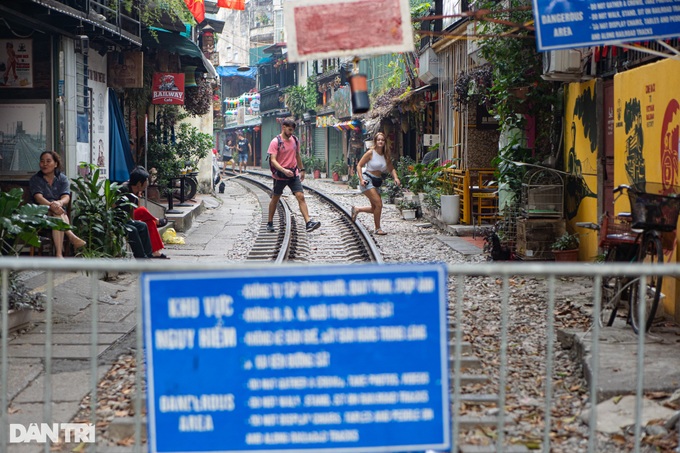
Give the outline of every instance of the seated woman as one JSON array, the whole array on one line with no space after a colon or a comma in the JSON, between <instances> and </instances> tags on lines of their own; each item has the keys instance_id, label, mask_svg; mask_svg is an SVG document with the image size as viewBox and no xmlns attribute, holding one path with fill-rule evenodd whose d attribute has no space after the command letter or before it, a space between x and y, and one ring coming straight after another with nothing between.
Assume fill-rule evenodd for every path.
<instances>
[{"instance_id":1,"label":"seated woman","mask_svg":"<svg viewBox=\"0 0 680 453\"><path fill-rule=\"evenodd\" d=\"M160 258L167 259L168 257L160 251L164 248L164 244L158 230L159 226L163 226L167 224L167 219L158 219L152 215L148 209L138 205L138 197L141 196L148 185L149 179L149 174L143 166L138 166L130 172L130 176L129 181L123 184L123 190L128 192L130 200L137 206L133 211L132 216L134 220L146 223L151 242L152 254L152 258Z\"/></svg>"},{"instance_id":2,"label":"seated woman","mask_svg":"<svg viewBox=\"0 0 680 453\"><path fill-rule=\"evenodd\" d=\"M31 177L29 184L30 193L37 204L49 206L49 216L60 217L65 223L70 223L65 209L70 201L70 182L68 178L61 170L61 161L59 155L53 151L46 151L40 154L40 171ZM71 231L59 231L53 230L52 233L56 257L63 258L63 251L64 233L67 236L75 249L83 247L87 242L77 236Z\"/></svg>"}]
</instances>

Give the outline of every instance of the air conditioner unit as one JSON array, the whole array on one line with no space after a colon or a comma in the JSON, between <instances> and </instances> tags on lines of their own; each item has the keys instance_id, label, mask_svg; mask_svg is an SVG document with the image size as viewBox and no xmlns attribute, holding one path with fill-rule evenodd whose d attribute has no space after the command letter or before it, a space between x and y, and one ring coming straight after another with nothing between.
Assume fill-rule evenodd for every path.
<instances>
[{"instance_id":1,"label":"air conditioner unit","mask_svg":"<svg viewBox=\"0 0 680 453\"><path fill-rule=\"evenodd\" d=\"M436 81L439 76L439 62L437 54L431 48L427 48L424 53L420 55L419 62L419 79L426 84L428 84Z\"/></svg>"},{"instance_id":2,"label":"air conditioner unit","mask_svg":"<svg viewBox=\"0 0 680 453\"><path fill-rule=\"evenodd\" d=\"M581 80L582 76L581 52L576 50L556 50L545 52L543 56L543 74L542 78L546 80L559 81L565 81L565 82Z\"/></svg>"}]
</instances>

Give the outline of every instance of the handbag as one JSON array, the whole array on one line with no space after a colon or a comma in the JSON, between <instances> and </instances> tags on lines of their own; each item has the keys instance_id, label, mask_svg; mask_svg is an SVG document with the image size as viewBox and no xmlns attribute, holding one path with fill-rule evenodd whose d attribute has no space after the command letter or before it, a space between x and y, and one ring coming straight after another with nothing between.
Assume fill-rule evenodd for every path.
<instances>
[{"instance_id":1,"label":"handbag","mask_svg":"<svg viewBox=\"0 0 680 453\"><path fill-rule=\"evenodd\" d=\"M374 187L378 188L382 185L383 181L382 177L377 177L367 172L362 173L364 176L368 176L371 180Z\"/></svg>"}]
</instances>

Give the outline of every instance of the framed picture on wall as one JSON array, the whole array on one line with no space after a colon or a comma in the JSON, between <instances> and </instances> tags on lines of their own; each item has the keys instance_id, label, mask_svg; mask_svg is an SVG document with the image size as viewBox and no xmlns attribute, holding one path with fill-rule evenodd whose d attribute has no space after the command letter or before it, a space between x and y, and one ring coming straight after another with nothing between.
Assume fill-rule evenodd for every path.
<instances>
[{"instance_id":1,"label":"framed picture on wall","mask_svg":"<svg viewBox=\"0 0 680 453\"><path fill-rule=\"evenodd\" d=\"M0 39L0 89L11 88L33 88L33 60L32 39Z\"/></svg>"},{"instance_id":2,"label":"framed picture on wall","mask_svg":"<svg viewBox=\"0 0 680 453\"><path fill-rule=\"evenodd\" d=\"M39 156L44 150L52 149L51 131L52 127L49 106L50 100L13 100L11 101L0 101L0 172L4 174L11 173L32 173L39 170Z\"/></svg>"}]
</instances>

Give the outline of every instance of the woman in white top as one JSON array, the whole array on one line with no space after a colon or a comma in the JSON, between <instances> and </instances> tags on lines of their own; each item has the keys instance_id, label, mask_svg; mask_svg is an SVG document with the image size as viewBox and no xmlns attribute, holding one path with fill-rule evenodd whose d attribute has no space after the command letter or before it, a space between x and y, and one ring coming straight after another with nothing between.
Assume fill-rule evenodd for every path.
<instances>
[{"instance_id":1,"label":"woman in white top","mask_svg":"<svg viewBox=\"0 0 680 453\"><path fill-rule=\"evenodd\" d=\"M374 137L374 146L365 153L357 164L357 173L359 177L360 189L362 193L366 195L370 202L370 206L357 207L353 206L351 210L352 221L356 221L357 213L372 213L374 218L375 228L375 234L379 235L383 235L387 234L381 228L382 201L379 187L382 183L382 173L390 173L393 177L396 184L400 186L401 184L396 171L392 164L391 158L386 146L386 138L384 133L378 132Z\"/></svg>"}]
</instances>

